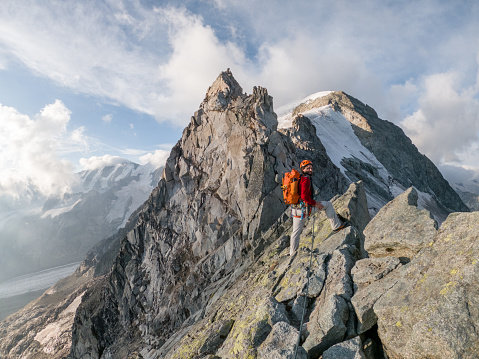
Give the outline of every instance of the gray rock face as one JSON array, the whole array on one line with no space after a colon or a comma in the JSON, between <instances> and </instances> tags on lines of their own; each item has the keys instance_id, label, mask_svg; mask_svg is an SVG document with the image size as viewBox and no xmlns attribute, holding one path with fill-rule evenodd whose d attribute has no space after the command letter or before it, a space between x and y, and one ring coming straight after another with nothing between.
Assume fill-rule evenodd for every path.
<instances>
[{"instance_id":1,"label":"gray rock face","mask_svg":"<svg viewBox=\"0 0 479 359\"><path fill-rule=\"evenodd\" d=\"M303 261L295 261L288 267L290 268L279 284L280 291L276 295L276 299L281 302L286 302L297 297L301 293L305 292L308 279L307 277L309 262ZM323 287L326 275L325 270L325 266L327 255L323 253L317 256L317 260L313 264L310 275L308 293L310 297L317 297L321 291Z\"/></svg>"},{"instance_id":2,"label":"gray rock face","mask_svg":"<svg viewBox=\"0 0 479 359\"><path fill-rule=\"evenodd\" d=\"M399 259L394 257L386 257L384 258L368 258L358 261L351 271L355 289L355 294L351 299L351 303L358 319L357 333L362 334L372 328L377 322L377 317L373 309L374 303L383 295L398 281L398 272L394 272L394 274L388 275L401 266Z\"/></svg>"},{"instance_id":3,"label":"gray rock face","mask_svg":"<svg viewBox=\"0 0 479 359\"><path fill-rule=\"evenodd\" d=\"M266 359L278 359L282 358L293 359L294 357L298 335L298 330L292 326L284 322L280 322L275 325L270 333L258 350L258 357ZM300 346L298 350L296 358L304 359L308 359L309 357L306 351Z\"/></svg>"},{"instance_id":4,"label":"gray rock face","mask_svg":"<svg viewBox=\"0 0 479 359\"><path fill-rule=\"evenodd\" d=\"M339 359L337 358L346 359L366 359L362 347L362 340L358 337L349 340L335 345L328 349L323 353L322 359Z\"/></svg>"},{"instance_id":5,"label":"gray rock face","mask_svg":"<svg viewBox=\"0 0 479 359\"><path fill-rule=\"evenodd\" d=\"M368 258L357 261L354 267L352 268L351 273L355 288L355 291L368 285L380 279L381 279L401 265L400 260L395 257L384 257L380 258Z\"/></svg>"},{"instance_id":6,"label":"gray rock face","mask_svg":"<svg viewBox=\"0 0 479 359\"><path fill-rule=\"evenodd\" d=\"M350 309L350 300L353 294L353 285L350 274L356 260L360 258L360 239L352 228L347 228L335 236L341 236L343 243L338 248L334 250L327 266L327 279L323 290L315 303L315 307L311 314L309 320L308 329L309 335L304 342L303 346L308 352L311 357L317 357L325 350L335 344L342 341L348 336L354 336L356 332L354 326L354 314Z\"/></svg>"},{"instance_id":7,"label":"gray rock face","mask_svg":"<svg viewBox=\"0 0 479 359\"><path fill-rule=\"evenodd\" d=\"M418 358L422 357L441 358L475 358L479 352L479 338L477 330L479 323L479 288L477 280L479 268L477 259L479 254L479 212L451 214L440 228L432 245L425 248L408 264L404 268L404 273L394 286L375 303L374 310L378 318L379 335L389 358Z\"/></svg>"},{"instance_id":8,"label":"gray rock face","mask_svg":"<svg viewBox=\"0 0 479 359\"><path fill-rule=\"evenodd\" d=\"M371 257L379 257L390 256L411 258L415 256L417 252L425 246L431 243L436 233L437 228L437 224L428 211L417 209L417 191L412 187L400 195L383 207L375 217L368 225L364 231L365 239L365 248Z\"/></svg>"},{"instance_id":9,"label":"gray rock face","mask_svg":"<svg viewBox=\"0 0 479 359\"><path fill-rule=\"evenodd\" d=\"M126 236L104 292L107 299L103 310L97 308L98 317L78 320L92 320L92 327L78 325L73 342L73 351L77 357L83 355L82 348L88 346L81 340L88 337L97 337L95 344L99 353L107 347L118 356L122 341L114 342L115 333L124 331L153 345L161 346L187 318L201 318L202 312L210 299L205 290L212 283L217 282L236 269L244 259L244 252L260 245L261 233L270 228L285 210L281 190L275 180L275 175L291 168L294 156L294 148L290 140L276 131L276 117L272 108L272 100L264 88L255 88L252 95L246 97L230 72L223 72L209 89L205 99L168 159L158 187L153 192L140 216L138 226ZM110 323L103 318L106 310L116 313ZM108 301L118 306L108 309Z\"/></svg>"}]
</instances>

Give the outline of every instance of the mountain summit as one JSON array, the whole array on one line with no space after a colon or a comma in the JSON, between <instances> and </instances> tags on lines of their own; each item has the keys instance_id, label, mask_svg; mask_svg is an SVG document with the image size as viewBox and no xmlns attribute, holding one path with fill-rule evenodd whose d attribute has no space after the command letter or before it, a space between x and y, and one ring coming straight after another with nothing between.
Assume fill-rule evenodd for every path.
<instances>
[{"instance_id":1,"label":"mountain summit","mask_svg":"<svg viewBox=\"0 0 479 359\"><path fill-rule=\"evenodd\" d=\"M307 98L298 105L279 114L279 126L282 131L288 132L298 118L311 120L317 135L331 160L341 171L349 183L359 180L364 181L371 215L375 215L381 207L411 186L415 187L419 192L419 206L429 210L438 222L443 222L449 213L456 211L469 211L467 208L436 167L426 156L422 155L400 128L392 123L379 118L375 110L343 92L323 92L314 97Z\"/></svg>"},{"instance_id":2,"label":"mountain summit","mask_svg":"<svg viewBox=\"0 0 479 359\"><path fill-rule=\"evenodd\" d=\"M203 107L213 110L221 110L227 107L230 103L243 95L243 90L242 88L233 76L229 69L226 71L221 73L212 85L208 90L205 98L203 102Z\"/></svg>"},{"instance_id":3,"label":"mountain summit","mask_svg":"<svg viewBox=\"0 0 479 359\"><path fill-rule=\"evenodd\" d=\"M204 309L211 301L208 293L214 294L224 282L224 278L233 275L255 249L260 250L262 236L281 216L286 208L282 201L282 193L275 179L275 174L283 172L294 165L294 148L290 140L276 131L277 121L272 106L272 99L264 88L256 87L251 95L246 95L228 70L221 74L209 89L205 99L171 152L159 183L142 211L136 228L128 234L103 290L109 299L100 304L95 301L84 301L85 316L79 321L92 324L76 326L73 351L78 358L87 353L81 338L96 337L99 345L94 348L99 354L107 347L119 354L127 344L123 341L125 329L134 340L148 341L152 347L158 347L179 329L185 321L200 318Z\"/></svg>"}]
</instances>

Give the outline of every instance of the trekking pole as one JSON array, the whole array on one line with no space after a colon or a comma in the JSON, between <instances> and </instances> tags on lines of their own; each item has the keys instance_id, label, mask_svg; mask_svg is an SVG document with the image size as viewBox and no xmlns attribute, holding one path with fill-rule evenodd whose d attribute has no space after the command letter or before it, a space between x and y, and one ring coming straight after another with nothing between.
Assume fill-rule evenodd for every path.
<instances>
[{"instance_id":1,"label":"trekking pole","mask_svg":"<svg viewBox=\"0 0 479 359\"><path fill-rule=\"evenodd\" d=\"M302 315L301 318L301 325L300 323L298 338L296 346L294 355L294 359L296 359L300 342L301 335L303 324L306 308L307 299L309 288L310 271L311 271L313 253L314 239L314 216L313 214L312 233L312 237L311 246L310 261L307 273L307 278L306 293L304 298Z\"/></svg>"}]
</instances>

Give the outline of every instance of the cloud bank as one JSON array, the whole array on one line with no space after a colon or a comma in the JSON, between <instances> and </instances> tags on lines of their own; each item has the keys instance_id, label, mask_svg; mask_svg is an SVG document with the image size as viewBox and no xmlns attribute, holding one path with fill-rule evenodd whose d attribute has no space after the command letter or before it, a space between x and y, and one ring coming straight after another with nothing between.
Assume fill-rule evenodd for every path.
<instances>
[{"instance_id":1,"label":"cloud bank","mask_svg":"<svg viewBox=\"0 0 479 359\"><path fill-rule=\"evenodd\" d=\"M48 105L44 108L32 119L12 108L0 105L0 162L0 196L23 197L39 193L50 195L69 191L73 178L73 164L59 157L57 150L62 149L67 150L71 145L81 144L83 140L79 132L68 133L66 129L70 118L70 111L61 101L57 100L52 104Z\"/></svg>"},{"instance_id":2,"label":"cloud bank","mask_svg":"<svg viewBox=\"0 0 479 359\"><path fill-rule=\"evenodd\" d=\"M462 163L466 165L477 164L477 156L474 160L468 153L470 148L477 148L479 141L478 137L479 129L479 106L477 85L467 88L461 86L459 73L450 72L428 76L421 85L422 87L418 101L419 109L400 123L415 144L424 151L433 162L447 164Z\"/></svg>"},{"instance_id":3,"label":"cloud bank","mask_svg":"<svg viewBox=\"0 0 479 359\"><path fill-rule=\"evenodd\" d=\"M165 165L166 161L169 157L170 151L163 150L159 149L152 153L149 153L140 157L140 163L143 164L151 163L154 166L159 168L160 167Z\"/></svg>"},{"instance_id":4,"label":"cloud bank","mask_svg":"<svg viewBox=\"0 0 479 359\"><path fill-rule=\"evenodd\" d=\"M69 131L68 126L70 120L71 112L59 99L46 106L36 115L32 118L19 112L11 107L0 105L0 198L21 201L26 203L37 195L48 196L60 196L70 191L76 180L74 163L64 158L65 154L80 153L88 153L92 140L85 135L83 126ZM84 170L91 170L131 161L117 156L103 155L80 159L80 164ZM156 166L163 165L170 151L158 150L153 153L137 152L131 154L140 157L142 164L150 163Z\"/></svg>"},{"instance_id":5,"label":"cloud bank","mask_svg":"<svg viewBox=\"0 0 479 359\"><path fill-rule=\"evenodd\" d=\"M84 170L93 170L100 169L107 166L115 166L121 164L131 162L123 158L117 156L107 155L101 156L93 156L89 158L80 158L80 164Z\"/></svg>"},{"instance_id":6,"label":"cloud bank","mask_svg":"<svg viewBox=\"0 0 479 359\"><path fill-rule=\"evenodd\" d=\"M255 85L265 86L274 98L276 108L288 102L322 90L342 90L375 108L380 117L398 123L413 140L420 150L438 164L447 163L477 169L478 122L477 117L479 90L478 72L479 44L479 5L474 2L450 3L438 0L424 2L408 1L400 3L369 0L360 2L288 1L217 0L213 2L190 1L181 6L172 0L153 5L138 0L69 2L54 0L47 2L6 0L0 3L0 68L8 68L12 61L18 61L36 73L72 90L105 99L154 116L159 121L168 121L179 126L185 125L219 72L229 67L247 92ZM110 122L112 117L104 117L102 121Z\"/></svg>"}]
</instances>

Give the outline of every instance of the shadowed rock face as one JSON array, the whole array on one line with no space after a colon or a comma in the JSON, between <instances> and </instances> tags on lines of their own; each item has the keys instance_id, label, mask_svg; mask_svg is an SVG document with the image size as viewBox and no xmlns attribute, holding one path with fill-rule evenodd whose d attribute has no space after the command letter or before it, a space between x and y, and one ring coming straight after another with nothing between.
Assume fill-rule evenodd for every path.
<instances>
[{"instance_id":1,"label":"shadowed rock face","mask_svg":"<svg viewBox=\"0 0 479 359\"><path fill-rule=\"evenodd\" d=\"M324 147L317 135L315 127L307 117L302 115L298 115L294 119L291 127L286 129L280 129L280 131L292 139L296 150L297 157L299 161L306 160L312 161L315 167L312 178L314 183L318 190L318 197L324 200L328 200L338 193L344 193L348 187L347 180L336 166L332 162L328 156ZM300 167L298 162L295 166Z\"/></svg>"}]
</instances>

